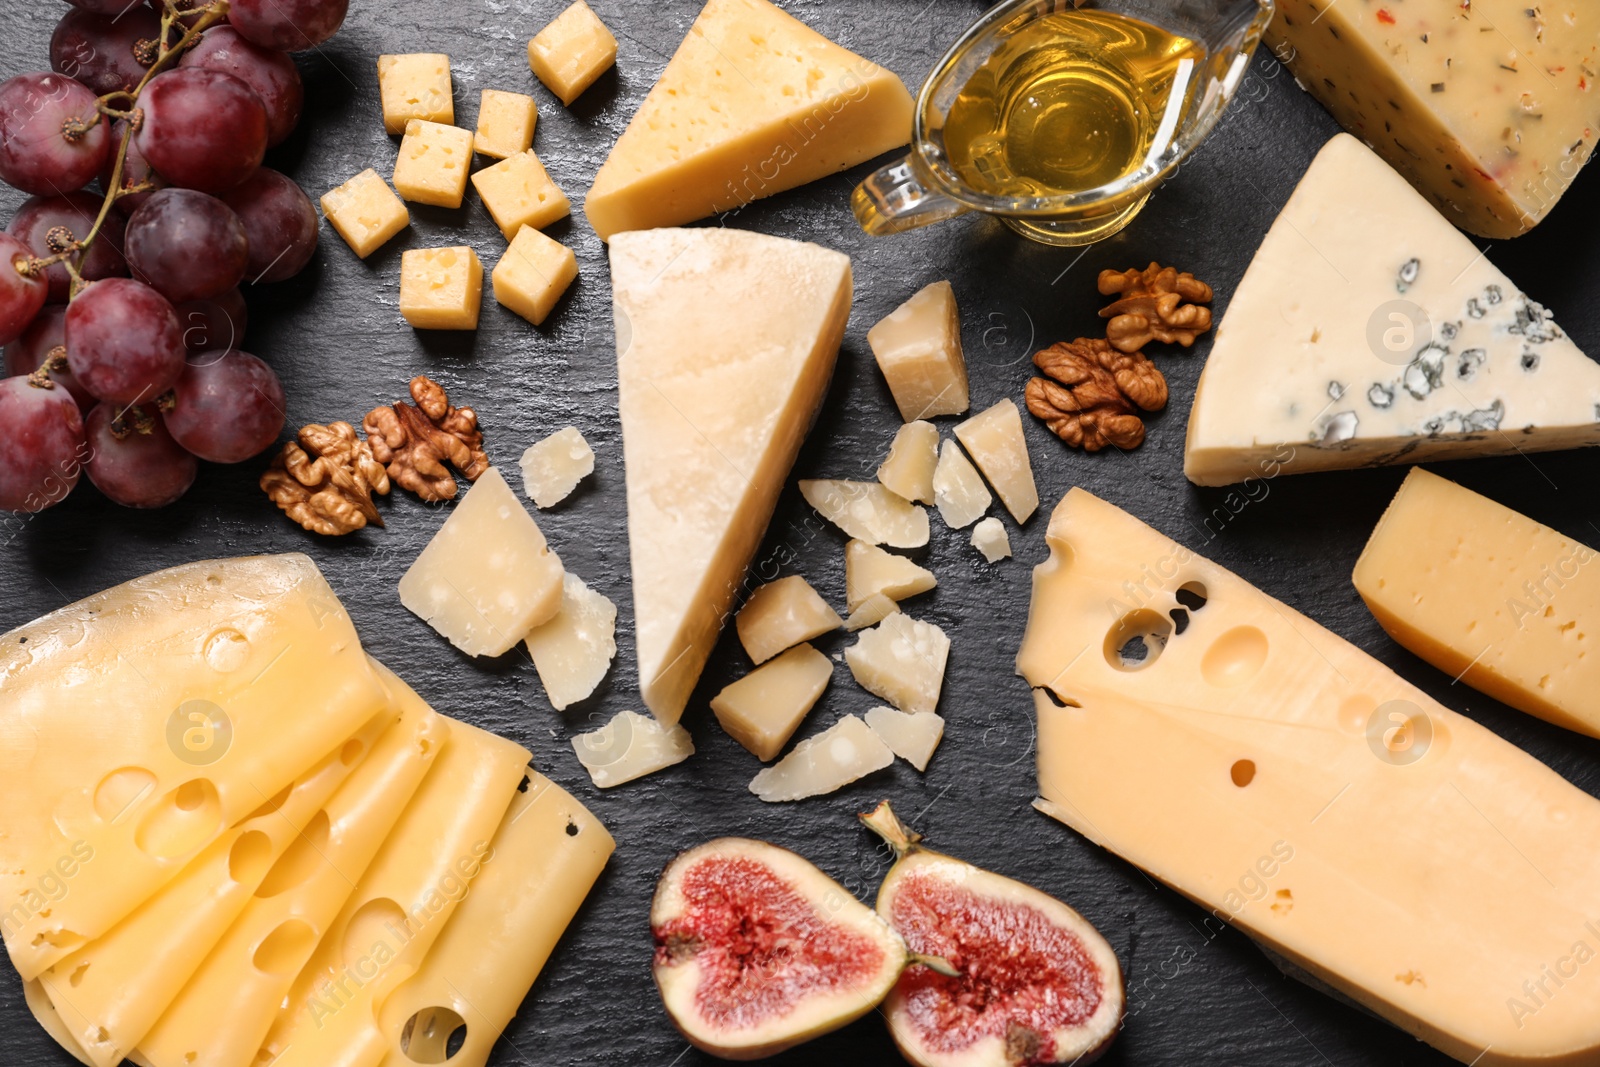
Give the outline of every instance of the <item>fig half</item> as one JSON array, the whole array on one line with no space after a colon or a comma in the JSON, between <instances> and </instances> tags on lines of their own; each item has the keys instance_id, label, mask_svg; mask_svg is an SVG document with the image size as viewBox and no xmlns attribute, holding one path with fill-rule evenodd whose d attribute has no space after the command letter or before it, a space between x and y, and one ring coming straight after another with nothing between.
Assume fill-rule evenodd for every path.
<instances>
[{"instance_id":1,"label":"fig half","mask_svg":"<svg viewBox=\"0 0 1600 1067\"><path fill-rule=\"evenodd\" d=\"M678 855L663 872L652 904L651 921L655 947L653 973L669 1016L691 1044L712 1055L736 1061L763 1058L838 1028L873 1010L883 999L910 961L904 943L878 915L804 858L772 844L743 838L719 838Z\"/></svg>"},{"instance_id":2,"label":"fig half","mask_svg":"<svg viewBox=\"0 0 1600 1067\"><path fill-rule=\"evenodd\" d=\"M1066 904L1025 884L919 846L920 835L901 824L886 801L860 819L893 847L898 859L880 888L876 910L917 955L943 958L957 973L952 977L921 967L905 971L884 1003L884 1013L903 1056L921 1067L1022 1067L1060 1063L1089 1064L1110 1046L1121 1025L1125 1000L1121 970L1113 949L1090 923Z\"/></svg>"}]
</instances>

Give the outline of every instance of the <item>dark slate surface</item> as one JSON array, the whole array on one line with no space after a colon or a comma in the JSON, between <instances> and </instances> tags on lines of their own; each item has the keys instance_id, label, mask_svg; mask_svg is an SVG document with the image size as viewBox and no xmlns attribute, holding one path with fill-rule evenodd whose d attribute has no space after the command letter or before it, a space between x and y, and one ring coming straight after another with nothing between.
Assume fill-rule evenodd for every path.
<instances>
[{"instance_id":1,"label":"dark slate surface","mask_svg":"<svg viewBox=\"0 0 1600 1067\"><path fill-rule=\"evenodd\" d=\"M401 250L469 241L492 266L504 244L473 193L461 211L412 206L413 226L363 263L325 226L321 251L301 278L251 292L247 348L272 362L286 380L290 425L360 416L424 371L479 411L493 461L511 470L528 442L572 423L597 449L598 471L572 499L538 519L569 566L620 605L617 667L596 698L560 716L546 704L531 664L518 652L491 663L467 660L400 606L394 585L443 518L403 492L385 506L389 527L338 540L316 539L284 520L254 487L262 462L206 469L186 500L157 514L119 510L85 484L61 507L29 520L0 520L0 630L131 577L172 564L234 554L309 551L348 605L368 647L441 708L528 744L540 768L591 806L618 837L618 853L496 1052L496 1064L681 1065L706 1062L671 1029L649 979L648 901L658 872L672 853L720 833L763 837L804 852L866 900L886 868L886 855L851 816L886 796L941 849L1032 882L1074 904L1104 931L1123 960L1129 988L1129 1023L1105 1062L1115 1065L1441 1064L1449 1061L1387 1025L1281 976L1247 939L1029 807L1034 791L1031 699L1010 666L1025 623L1030 568L1044 558L1043 514L1073 484L1093 490L1284 599L1593 792L1600 788L1600 747L1468 691L1392 644L1366 612L1348 580L1353 561L1404 471L1370 471L1281 479L1241 510L1220 490L1196 490L1180 473L1185 420L1208 343L1161 359L1173 396L1138 452L1089 456L1067 450L1030 418L1026 426L1045 509L1021 532L1008 524L1017 558L991 568L939 522L926 557L942 584L911 610L945 628L954 642L945 692L946 739L925 777L901 763L829 798L766 807L745 790L759 764L714 725L706 700L748 666L730 633L716 650L685 720L700 751L685 765L605 795L591 787L566 739L637 701L607 267L603 248L580 215L549 230L578 250L580 280L539 330L487 300L476 334L415 334L396 312ZM1219 313L1278 209L1335 123L1264 54L1219 130L1121 236L1085 252L1032 246L990 220L970 217L885 241L865 238L845 206L866 167L756 203L725 223L820 242L854 257L857 299L827 406L796 467L801 476L869 476L898 422L864 340L867 328L925 282L951 278L961 303L975 407L1020 394L1034 349L1095 330L1095 273L1159 260L1192 270L1217 287ZM528 74L523 45L565 0L473 0L465 4L357 1L342 33L301 60L310 102L301 130L271 157L316 196L368 165L388 174L397 146L380 126L374 60L380 52L441 51L453 57L458 122L471 124L482 87L533 91L540 105L536 150L575 203L696 14L697 0L590 0L621 41L617 67L567 111ZM1495 262L1550 308L1582 347L1600 353L1600 258L1590 253L1600 173L1589 172L1536 233L1489 250ZM915 83L982 6L965 0L786 0L789 11ZM1595 452L1451 463L1439 471L1576 537L1599 541ZM791 484L760 558L787 558L834 601L843 601L842 536L813 519ZM885 1026L875 1015L780 1058L779 1063L896 1062ZM43 68L48 36L63 4L12 4L0 74ZM69 1062L31 1022L13 975L0 980L0 1023L9 1035L6 1062L31 1067ZM842 667L802 734L875 704ZM846 646L842 633L819 643L830 654ZM1265 352L1261 388L1274 387ZM1203 525L1220 507L1239 514ZM6 191L0 218L20 200Z\"/></svg>"}]
</instances>

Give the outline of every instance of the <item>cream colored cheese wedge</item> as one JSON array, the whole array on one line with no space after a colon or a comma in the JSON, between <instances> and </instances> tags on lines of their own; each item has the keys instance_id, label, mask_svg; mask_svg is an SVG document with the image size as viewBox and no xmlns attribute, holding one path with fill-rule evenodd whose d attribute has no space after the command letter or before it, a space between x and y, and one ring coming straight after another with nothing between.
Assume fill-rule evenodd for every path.
<instances>
[{"instance_id":1,"label":"cream colored cheese wedge","mask_svg":"<svg viewBox=\"0 0 1600 1067\"><path fill-rule=\"evenodd\" d=\"M597 174L584 208L591 224L603 241L619 232L683 224L836 173L909 142L914 101L902 82L892 73L839 46L765 0L710 0Z\"/></svg>"},{"instance_id":2,"label":"cream colored cheese wedge","mask_svg":"<svg viewBox=\"0 0 1600 1067\"><path fill-rule=\"evenodd\" d=\"M845 545L845 561L847 608L852 614L875 595L882 594L897 602L935 588L938 581L932 572L911 560L858 539L853 539Z\"/></svg>"},{"instance_id":3,"label":"cream colored cheese wedge","mask_svg":"<svg viewBox=\"0 0 1600 1067\"><path fill-rule=\"evenodd\" d=\"M624 709L600 728L572 737L573 750L596 786L602 789L624 784L681 762L695 753L689 732L679 724L665 725L657 719Z\"/></svg>"},{"instance_id":4,"label":"cream colored cheese wedge","mask_svg":"<svg viewBox=\"0 0 1600 1067\"><path fill-rule=\"evenodd\" d=\"M904 424L896 433L888 455L877 469L878 482L891 492L909 501L927 504L934 503L933 478L938 458L939 431L932 423L919 420Z\"/></svg>"},{"instance_id":5,"label":"cream colored cheese wedge","mask_svg":"<svg viewBox=\"0 0 1600 1067\"><path fill-rule=\"evenodd\" d=\"M832 372L852 297L851 269L847 256L817 246L738 230L710 229L641 231L618 237L611 249L639 677L644 703L665 723L677 722L729 611L803 439L820 405Z\"/></svg>"},{"instance_id":6,"label":"cream colored cheese wedge","mask_svg":"<svg viewBox=\"0 0 1600 1067\"><path fill-rule=\"evenodd\" d=\"M791 647L837 629L843 621L801 575L791 575L762 585L752 593L737 615L736 627L741 643L753 662L758 665Z\"/></svg>"},{"instance_id":7,"label":"cream colored cheese wedge","mask_svg":"<svg viewBox=\"0 0 1600 1067\"><path fill-rule=\"evenodd\" d=\"M1016 522L1024 524L1037 508L1039 501L1019 411L1016 404L1008 397L955 426L953 433L984 475Z\"/></svg>"},{"instance_id":8,"label":"cream colored cheese wedge","mask_svg":"<svg viewBox=\"0 0 1600 1067\"><path fill-rule=\"evenodd\" d=\"M1578 965L1600 946L1600 855L1584 843L1600 838L1600 803L1486 729L1441 705L1348 642L1104 501L1075 488L1054 511L1047 534L1052 556L1035 570L1032 609L1017 668L1037 692L1040 808L1184 894L1334 990L1459 1060L1485 1067L1575 1067L1600 1061L1600 970ZM1170 618L1184 587L1207 598L1177 634ZM1143 637L1144 657L1125 655Z\"/></svg>"},{"instance_id":9,"label":"cream colored cheese wedge","mask_svg":"<svg viewBox=\"0 0 1600 1067\"><path fill-rule=\"evenodd\" d=\"M952 529L963 528L978 520L992 503L993 498L977 471L956 442L947 439L942 444L934 478L935 501L943 521Z\"/></svg>"},{"instance_id":10,"label":"cream colored cheese wedge","mask_svg":"<svg viewBox=\"0 0 1600 1067\"><path fill-rule=\"evenodd\" d=\"M775 758L822 694L833 676L833 661L808 644L802 644L789 650L727 686L711 701L711 708L725 731L759 759L765 761Z\"/></svg>"},{"instance_id":11,"label":"cream colored cheese wedge","mask_svg":"<svg viewBox=\"0 0 1600 1067\"><path fill-rule=\"evenodd\" d=\"M802 495L822 516L853 538L872 544L884 544L904 548L920 547L928 542L930 531L926 509L905 500L878 483L836 479L801 479L798 484Z\"/></svg>"},{"instance_id":12,"label":"cream colored cheese wedge","mask_svg":"<svg viewBox=\"0 0 1600 1067\"><path fill-rule=\"evenodd\" d=\"M1513 707L1590 736L1600 737L1600 560L1593 549L1451 481L1419 468L1411 471L1373 533L1354 570L1355 587L1385 630L1398 642L1439 669Z\"/></svg>"},{"instance_id":13,"label":"cream colored cheese wedge","mask_svg":"<svg viewBox=\"0 0 1600 1067\"><path fill-rule=\"evenodd\" d=\"M576 576L568 572L563 579L562 607L555 616L529 633L524 642L552 707L561 710L592 695L609 671L616 652L615 631L616 607L608 598L589 587Z\"/></svg>"},{"instance_id":14,"label":"cream colored cheese wedge","mask_svg":"<svg viewBox=\"0 0 1600 1067\"><path fill-rule=\"evenodd\" d=\"M866 723L898 757L913 765L919 772L925 770L943 735L945 723L941 717L931 712L906 713L889 707L878 706L869 710L865 717Z\"/></svg>"},{"instance_id":15,"label":"cream colored cheese wedge","mask_svg":"<svg viewBox=\"0 0 1600 1067\"><path fill-rule=\"evenodd\" d=\"M779 762L758 772L749 785L750 791L766 802L789 802L832 792L868 774L887 767L893 762L894 752L857 716L848 714L828 729L801 742Z\"/></svg>"},{"instance_id":16,"label":"cream colored cheese wedge","mask_svg":"<svg viewBox=\"0 0 1600 1067\"><path fill-rule=\"evenodd\" d=\"M939 700L951 642L939 627L896 612L889 615L876 627L862 632L855 643L845 651L845 659L856 681L864 688L907 713L934 711Z\"/></svg>"},{"instance_id":17,"label":"cream colored cheese wedge","mask_svg":"<svg viewBox=\"0 0 1600 1067\"><path fill-rule=\"evenodd\" d=\"M1222 485L1292 473L1563 449L1600 443L1600 368L1564 335L1547 310L1523 293L1398 174L1352 136L1339 133L1321 150L1273 225L1230 300L1199 383L1188 426L1184 473L1198 485Z\"/></svg>"}]
</instances>

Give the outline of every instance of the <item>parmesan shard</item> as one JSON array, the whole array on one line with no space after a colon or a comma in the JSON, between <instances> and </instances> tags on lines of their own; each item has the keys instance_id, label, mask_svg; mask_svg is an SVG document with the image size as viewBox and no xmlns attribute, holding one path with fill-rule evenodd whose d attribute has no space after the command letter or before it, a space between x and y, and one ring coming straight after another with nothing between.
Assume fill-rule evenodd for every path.
<instances>
[{"instance_id":1,"label":"parmesan shard","mask_svg":"<svg viewBox=\"0 0 1600 1067\"><path fill-rule=\"evenodd\" d=\"M791 649L724 688L711 702L712 710L725 731L759 759L765 761L775 758L822 694L832 678L833 662L807 643Z\"/></svg>"},{"instance_id":2,"label":"parmesan shard","mask_svg":"<svg viewBox=\"0 0 1600 1067\"><path fill-rule=\"evenodd\" d=\"M528 634L525 643L551 705L559 711L592 695L609 670L616 652L615 631L616 607L607 597L589 588L579 577L569 573L564 576L561 606L557 614Z\"/></svg>"},{"instance_id":3,"label":"parmesan shard","mask_svg":"<svg viewBox=\"0 0 1600 1067\"><path fill-rule=\"evenodd\" d=\"M870 692L886 700L904 712L935 711L940 696L950 645L949 639L938 627L897 612L888 616L876 628L862 632L856 643L844 652L846 661L857 682Z\"/></svg>"},{"instance_id":4,"label":"parmesan shard","mask_svg":"<svg viewBox=\"0 0 1600 1067\"><path fill-rule=\"evenodd\" d=\"M900 610L898 603L886 595L879 593L866 598L857 609L850 613L845 622L846 631L854 632L876 625L884 619Z\"/></svg>"},{"instance_id":5,"label":"parmesan shard","mask_svg":"<svg viewBox=\"0 0 1600 1067\"><path fill-rule=\"evenodd\" d=\"M988 508L993 498L976 469L954 441L946 440L942 445L934 479L935 501L942 519L951 529L961 529L978 520Z\"/></svg>"},{"instance_id":6,"label":"parmesan shard","mask_svg":"<svg viewBox=\"0 0 1600 1067\"><path fill-rule=\"evenodd\" d=\"M800 575L792 575L766 584L756 589L740 610L736 620L736 628L742 644L754 663L760 665L786 649L836 629L842 624L841 618Z\"/></svg>"},{"instance_id":7,"label":"parmesan shard","mask_svg":"<svg viewBox=\"0 0 1600 1067\"><path fill-rule=\"evenodd\" d=\"M732 229L653 230L619 235L610 243L640 686L645 705L665 723L677 722L706 661L830 379L852 296L849 258L818 246Z\"/></svg>"},{"instance_id":8,"label":"parmesan shard","mask_svg":"<svg viewBox=\"0 0 1600 1067\"><path fill-rule=\"evenodd\" d=\"M847 610L853 613L874 596L881 594L898 601L935 588L938 581L931 571L902 556L891 553L859 539L852 539L845 547Z\"/></svg>"},{"instance_id":9,"label":"parmesan shard","mask_svg":"<svg viewBox=\"0 0 1600 1067\"><path fill-rule=\"evenodd\" d=\"M895 74L843 48L765 0L709 0L599 171L584 205L589 221L603 241L622 231L681 225L839 172L910 142L913 97Z\"/></svg>"},{"instance_id":10,"label":"parmesan shard","mask_svg":"<svg viewBox=\"0 0 1600 1067\"><path fill-rule=\"evenodd\" d=\"M690 735L680 724L665 725L655 718L624 710L598 729L571 738L575 753L597 787L610 788L632 781L683 761L696 752Z\"/></svg>"},{"instance_id":11,"label":"parmesan shard","mask_svg":"<svg viewBox=\"0 0 1600 1067\"><path fill-rule=\"evenodd\" d=\"M594 452L580 431L569 426L547 436L525 450L520 461L526 495L541 509L549 508L567 498L581 481L593 473L595 465Z\"/></svg>"},{"instance_id":12,"label":"parmesan shard","mask_svg":"<svg viewBox=\"0 0 1600 1067\"><path fill-rule=\"evenodd\" d=\"M889 707L878 706L868 710L865 722L890 748L898 757L913 765L920 772L925 772L928 764L943 735L945 723L941 717L931 712L906 713Z\"/></svg>"},{"instance_id":13,"label":"parmesan shard","mask_svg":"<svg viewBox=\"0 0 1600 1067\"><path fill-rule=\"evenodd\" d=\"M928 543L930 529L926 510L896 495L878 483L843 480L800 480L799 487L803 497L826 519L852 537L871 544L884 544L901 548L920 547Z\"/></svg>"},{"instance_id":14,"label":"parmesan shard","mask_svg":"<svg viewBox=\"0 0 1600 1067\"><path fill-rule=\"evenodd\" d=\"M969 407L969 380L961 339L960 318L951 283L941 280L925 286L868 331L868 342L904 422L944 415L963 414Z\"/></svg>"},{"instance_id":15,"label":"parmesan shard","mask_svg":"<svg viewBox=\"0 0 1600 1067\"><path fill-rule=\"evenodd\" d=\"M766 802L787 802L832 792L872 772L886 768L893 762L894 753L859 717L849 714L827 730L801 742L779 762L759 772L749 785L750 791Z\"/></svg>"},{"instance_id":16,"label":"parmesan shard","mask_svg":"<svg viewBox=\"0 0 1600 1067\"><path fill-rule=\"evenodd\" d=\"M939 435L937 428L931 423L919 420L904 424L896 433L887 456L877 471L878 482L891 492L907 500L924 504L934 504L933 478L938 459Z\"/></svg>"},{"instance_id":17,"label":"parmesan shard","mask_svg":"<svg viewBox=\"0 0 1600 1067\"><path fill-rule=\"evenodd\" d=\"M1038 507L1039 500L1019 410L1009 397L957 425L952 432L984 475L1018 525L1027 521Z\"/></svg>"},{"instance_id":18,"label":"parmesan shard","mask_svg":"<svg viewBox=\"0 0 1600 1067\"><path fill-rule=\"evenodd\" d=\"M1011 556L1012 552L1007 531L999 519L991 516L980 520L973 528L971 542L990 564Z\"/></svg>"}]
</instances>

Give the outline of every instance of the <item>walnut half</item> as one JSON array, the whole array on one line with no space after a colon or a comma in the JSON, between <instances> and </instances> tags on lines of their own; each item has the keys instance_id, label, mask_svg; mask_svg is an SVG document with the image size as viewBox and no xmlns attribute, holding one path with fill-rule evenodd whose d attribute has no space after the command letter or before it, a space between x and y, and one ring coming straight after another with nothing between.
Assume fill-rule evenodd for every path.
<instances>
[{"instance_id":1,"label":"walnut half","mask_svg":"<svg viewBox=\"0 0 1600 1067\"><path fill-rule=\"evenodd\" d=\"M1145 426L1138 412L1163 409L1169 396L1166 381L1160 370L1140 352L1120 353L1105 339L1083 338L1058 343L1035 354L1032 362L1049 377L1031 378L1025 389L1025 406L1067 444L1093 452L1110 445L1123 449L1135 448L1144 440Z\"/></svg>"},{"instance_id":2,"label":"walnut half","mask_svg":"<svg viewBox=\"0 0 1600 1067\"><path fill-rule=\"evenodd\" d=\"M1102 271L1098 278L1098 290L1103 295L1120 297L1098 313L1107 320L1107 340L1121 352L1135 353L1154 340L1190 347L1198 335L1208 330L1212 324L1211 310L1197 305L1212 301L1213 289L1190 274L1152 262L1145 270Z\"/></svg>"},{"instance_id":3,"label":"walnut half","mask_svg":"<svg viewBox=\"0 0 1600 1067\"><path fill-rule=\"evenodd\" d=\"M362 423L375 459L386 465L390 479L430 502L452 499L458 490L449 466L453 466L473 482L490 466L473 408L450 406L444 388L420 374L409 383L414 405L401 402L371 410Z\"/></svg>"},{"instance_id":4,"label":"walnut half","mask_svg":"<svg viewBox=\"0 0 1600 1067\"><path fill-rule=\"evenodd\" d=\"M348 422L335 422L327 425L309 424L300 430L296 441L286 443L261 477L260 486L289 517L311 532L332 536L347 534L371 524L385 525L372 499L373 493L386 494L391 489L388 474Z\"/></svg>"}]
</instances>

